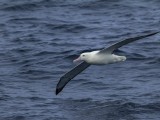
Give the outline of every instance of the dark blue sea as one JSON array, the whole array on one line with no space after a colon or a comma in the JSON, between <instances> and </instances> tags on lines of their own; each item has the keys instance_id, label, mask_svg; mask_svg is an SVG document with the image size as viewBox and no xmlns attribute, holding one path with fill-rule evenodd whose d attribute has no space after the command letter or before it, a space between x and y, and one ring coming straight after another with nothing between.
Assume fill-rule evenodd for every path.
<instances>
[{"instance_id":1,"label":"dark blue sea","mask_svg":"<svg viewBox=\"0 0 160 120\"><path fill-rule=\"evenodd\" d=\"M80 74L67 84L63 91L59 95L55 95L56 86L61 76L76 65L72 62L76 57L83 52L101 49L121 40L153 31L160 31L160 0L1 0L0 3L0 120L160 120L160 34L155 35L127 45L116 51L116 55L125 55L128 61L101 66L91 66Z\"/></svg>"}]
</instances>

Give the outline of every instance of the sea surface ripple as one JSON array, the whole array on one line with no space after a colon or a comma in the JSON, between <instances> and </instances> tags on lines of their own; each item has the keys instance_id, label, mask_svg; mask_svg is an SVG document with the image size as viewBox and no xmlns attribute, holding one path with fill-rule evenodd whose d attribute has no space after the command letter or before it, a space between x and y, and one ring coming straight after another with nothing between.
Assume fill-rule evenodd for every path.
<instances>
[{"instance_id":1,"label":"sea surface ripple","mask_svg":"<svg viewBox=\"0 0 160 120\"><path fill-rule=\"evenodd\" d=\"M160 34L150 37L123 47L116 51L116 54L127 55L127 61L122 63L102 66L92 66L83 72L71 81L62 92L57 97L55 94L56 85L62 75L76 65L71 62L81 53L93 50L100 49L121 40L153 31L160 31L160 0L81 0L1 0L0 3L0 120L88 120L160 120L160 43Z\"/></svg>"}]
</instances>

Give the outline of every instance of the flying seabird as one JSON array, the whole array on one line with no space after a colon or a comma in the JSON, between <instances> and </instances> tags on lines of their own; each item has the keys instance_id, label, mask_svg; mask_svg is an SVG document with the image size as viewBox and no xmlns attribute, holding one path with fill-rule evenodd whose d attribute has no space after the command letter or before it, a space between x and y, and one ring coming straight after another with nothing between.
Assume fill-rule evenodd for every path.
<instances>
[{"instance_id":1,"label":"flying seabird","mask_svg":"<svg viewBox=\"0 0 160 120\"><path fill-rule=\"evenodd\" d=\"M119 48L127 44L143 38L145 38L156 34L160 32L154 32L149 34L136 37L126 39L121 41L114 44L109 47L105 48L104 49L95 51L82 53L78 58L73 61L75 62L80 61L84 61L78 65L62 76L59 81L56 87L56 96L59 92L63 91L62 90L68 82L84 70L91 65L103 65L118 62L127 60L125 56L121 56L113 54L114 51Z\"/></svg>"}]
</instances>

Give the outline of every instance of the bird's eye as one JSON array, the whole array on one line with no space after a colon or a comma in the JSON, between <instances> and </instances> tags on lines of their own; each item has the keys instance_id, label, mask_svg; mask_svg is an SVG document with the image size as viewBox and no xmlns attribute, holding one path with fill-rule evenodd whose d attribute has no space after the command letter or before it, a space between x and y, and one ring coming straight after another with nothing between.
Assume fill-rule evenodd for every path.
<instances>
[{"instance_id":1,"label":"bird's eye","mask_svg":"<svg viewBox=\"0 0 160 120\"><path fill-rule=\"evenodd\" d=\"M81 55L84 57L86 55Z\"/></svg>"}]
</instances>

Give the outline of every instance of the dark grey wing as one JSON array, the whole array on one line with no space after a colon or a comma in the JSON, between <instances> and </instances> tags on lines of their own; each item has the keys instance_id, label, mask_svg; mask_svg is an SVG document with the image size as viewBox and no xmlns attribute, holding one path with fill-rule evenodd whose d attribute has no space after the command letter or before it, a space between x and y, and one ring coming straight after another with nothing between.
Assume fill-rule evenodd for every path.
<instances>
[{"instance_id":1,"label":"dark grey wing","mask_svg":"<svg viewBox=\"0 0 160 120\"><path fill-rule=\"evenodd\" d=\"M114 44L107 48L102 49L99 53L113 53L114 50L118 49L118 48L127 44L133 42L137 40L139 40L143 38L151 36L156 34L160 32L153 32L155 33L151 33L149 34L136 37L126 39L115 44Z\"/></svg>"},{"instance_id":2,"label":"dark grey wing","mask_svg":"<svg viewBox=\"0 0 160 120\"><path fill-rule=\"evenodd\" d=\"M68 82L80 73L88 67L91 65L85 62L83 62L81 63L71 70L65 74L60 78L60 80L57 85L56 90L56 96L59 92L63 91L62 90Z\"/></svg>"}]
</instances>

